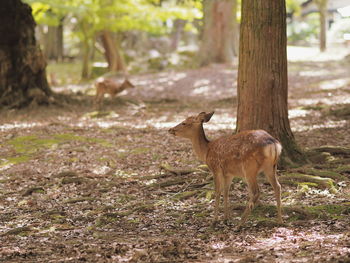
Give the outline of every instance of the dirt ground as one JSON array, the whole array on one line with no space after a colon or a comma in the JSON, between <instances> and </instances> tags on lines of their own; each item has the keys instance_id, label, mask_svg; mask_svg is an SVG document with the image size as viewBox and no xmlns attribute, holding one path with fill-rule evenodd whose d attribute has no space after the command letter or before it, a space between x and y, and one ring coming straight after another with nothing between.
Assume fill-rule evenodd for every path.
<instances>
[{"instance_id":1,"label":"dirt ground","mask_svg":"<svg viewBox=\"0 0 350 263\"><path fill-rule=\"evenodd\" d=\"M90 85L54 87L55 92L70 94L75 103L15 111L2 111L0 120L0 262L242 262L350 262L350 111L350 73L348 60L313 60L292 59L289 64L289 98L291 127L299 145L309 153L319 152L319 156L309 155L313 161L303 167L278 171L283 191L282 197L284 225L275 222L276 211L272 188L261 178L261 205L255 208L246 225L239 231L236 226L248 197L245 182L236 180L230 194L232 215L230 222L213 225L213 188L211 175L196 159L188 141L170 136L167 130L188 116L204 111L215 110L215 115L205 127L209 139L233 132L236 112L236 87L237 67L214 65L207 68L130 76L136 88L125 92L113 100L105 99L103 110L97 113L92 103ZM169 166L177 169L186 168L190 173L171 173ZM309 175L317 181L298 179L295 174Z\"/></svg>"}]
</instances>

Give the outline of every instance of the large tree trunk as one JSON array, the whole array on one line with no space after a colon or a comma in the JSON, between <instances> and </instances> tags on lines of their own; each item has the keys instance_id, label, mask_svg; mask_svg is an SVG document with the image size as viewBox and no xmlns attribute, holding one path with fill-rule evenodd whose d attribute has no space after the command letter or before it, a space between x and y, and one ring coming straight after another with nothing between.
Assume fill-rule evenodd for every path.
<instances>
[{"instance_id":1,"label":"large tree trunk","mask_svg":"<svg viewBox=\"0 0 350 263\"><path fill-rule=\"evenodd\" d=\"M244 0L242 3L242 16L240 36L240 47L238 77L238 101L237 124L237 131L252 129L264 129L280 140L284 148L283 157L283 162L300 162L304 160L303 154L299 150L295 142L289 123L287 97L288 93L287 72L286 37L286 9L284 0L266 0L262 1L258 0Z\"/></svg>"},{"instance_id":2,"label":"large tree trunk","mask_svg":"<svg viewBox=\"0 0 350 263\"><path fill-rule=\"evenodd\" d=\"M321 52L324 52L326 49L326 41L327 23L327 18L328 0L316 0L315 2L318 7L319 11L320 18L320 24L319 47Z\"/></svg>"},{"instance_id":3,"label":"large tree trunk","mask_svg":"<svg viewBox=\"0 0 350 263\"><path fill-rule=\"evenodd\" d=\"M103 31L101 34L102 45L103 45L105 52L105 57L108 64L109 70L110 71L115 71L113 72L121 71L125 72L126 68L125 63L123 56L120 51L117 44L116 43L111 32L109 31Z\"/></svg>"},{"instance_id":4,"label":"large tree trunk","mask_svg":"<svg viewBox=\"0 0 350 263\"><path fill-rule=\"evenodd\" d=\"M234 18L236 17L233 12L234 12L236 0L203 0L204 25L201 44L199 52L199 61L200 65L206 65L212 63L232 63L234 58L234 39L235 31L235 23Z\"/></svg>"},{"instance_id":5,"label":"large tree trunk","mask_svg":"<svg viewBox=\"0 0 350 263\"><path fill-rule=\"evenodd\" d=\"M36 42L34 33L35 23L31 13L31 9L28 5L23 3L19 0L3 0L0 6L0 99L0 107L21 107L26 106L33 102L40 104L45 104L49 102L49 97L52 93L48 85L45 72L46 64L44 57L39 47Z\"/></svg>"}]
</instances>

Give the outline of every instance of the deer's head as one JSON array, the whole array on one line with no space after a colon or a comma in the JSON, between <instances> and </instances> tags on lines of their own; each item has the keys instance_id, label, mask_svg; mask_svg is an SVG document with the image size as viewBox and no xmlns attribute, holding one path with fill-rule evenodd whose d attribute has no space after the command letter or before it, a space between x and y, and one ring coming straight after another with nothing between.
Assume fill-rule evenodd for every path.
<instances>
[{"instance_id":1,"label":"deer's head","mask_svg":"<svg viewBox=\"0 0 350 263\"><path fill-rule=\"evenodd\" d=\"M190 139L194 136L195 136L198 129L202 127L203 122L207 122L210 120L214 113L214 111L209 113L203 112L200 113L196 116L191 116L187 118L182 122L176 126L170 129L169 130L168 132L173 135L181 137Z\"/></svg>"},{"instance_id":2,"label":"deer's head","mask_svg":"<svg viewBox=\"0 0 350 263\"><path fill-rule=\"evenodd\" d=\"M131 88L135 88L135 86L127 79L126 78L122 84L122 86L126 89Z\"/></svg>"}]
</instances>

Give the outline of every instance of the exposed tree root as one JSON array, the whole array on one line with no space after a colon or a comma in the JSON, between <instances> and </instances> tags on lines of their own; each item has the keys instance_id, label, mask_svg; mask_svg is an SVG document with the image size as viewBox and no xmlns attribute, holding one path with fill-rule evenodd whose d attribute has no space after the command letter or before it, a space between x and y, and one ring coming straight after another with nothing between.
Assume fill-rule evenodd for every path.
<instances>
[{"instance_id":1,"label":"exposed tree root","mask_svg":"<svg viewBox=\"0 0 350 263\"><path fill-rule=\"evenodd\" d=\"M175 168L167 164L161 164L160 167L161 169L165 169L164 170L177 175L184 175L196 172L198 171L198 169L190 168Z\"/></svg>"},{"instance_id":2,"label":"exposed tree root","mask_svg":"<svg viewBox=\"0 0 350 263\"><path fill-rule=\"evenodd\" d=\"M28 189L23 193L23 196L28 196L35 192L43 193L45 192L44 188L40 187L32 187Z\"/></svg>"},{"instance_id":3,"label":"exposed tree root","mask_svg":"<svg viewBox=\"0 0 350 263\"><path fill-rule=\"evenodd\" d=\"M323 146L319 147L311 149L311 151L320 152L327 152L333 155L346 155L344 156L350 155L350 148L338 146Z\"/></svg>"},{"instance_id":4,"label":"exposed tree root","mask_svg":"<svg viewBox=\"0 0 350 263\"><path fill-rule=\"evenodd\" d=\"M295 185L301 182L309 182L317 184L318 187L322 189L327 189L332 193L336 193L337 191L334 185L334 181L330 178L325 178L317 176L310 175L298 173L286 173L279 177L279 181L283 184Z\"/></svg>"},{"instance_id":5,"label":"exposed tree root","mask_svg":"<svg viewBox=\"0 0 350 263\"><path fill-rule=\"evenodd\" d=\"M344 176L337 172L326 170L320 170L312 168L298 168L300 169L295 169L295 172L297 172L305 174L313 175L325 178L330 178L334 180L339 180L343 181L348 180L347 177Z\"/></svg>"}]
</instances>

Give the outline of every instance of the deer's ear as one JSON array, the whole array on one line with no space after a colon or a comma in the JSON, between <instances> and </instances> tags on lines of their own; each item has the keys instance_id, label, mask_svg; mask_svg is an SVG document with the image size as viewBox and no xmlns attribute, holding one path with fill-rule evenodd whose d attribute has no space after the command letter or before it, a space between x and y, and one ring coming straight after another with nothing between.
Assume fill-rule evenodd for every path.
<instances>
[{"instance_id":1,"label":"deer's ear","mask_svg":"<svg viewBox=\"0 0 350 263\"><path fill-rule=\"evenodd\" d=\"M203 112L199 113L197 117L198 120L202 122L208 122L210 120L214 113L214 111L213 111L209 113Z\"/></svg>"}]
</instances>

